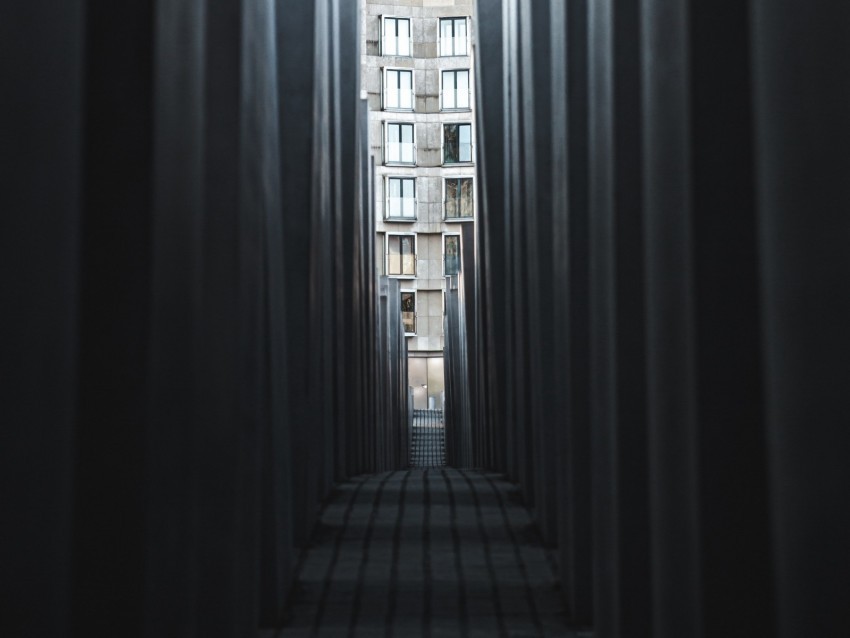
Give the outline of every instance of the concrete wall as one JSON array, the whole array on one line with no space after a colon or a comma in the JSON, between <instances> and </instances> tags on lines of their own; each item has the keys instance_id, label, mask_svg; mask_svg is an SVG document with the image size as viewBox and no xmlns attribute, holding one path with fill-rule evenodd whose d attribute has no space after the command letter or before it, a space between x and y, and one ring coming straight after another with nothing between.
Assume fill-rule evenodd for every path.
<instances>
[{"instance_id":1,"label":"concrete wall","mask_svg":"<svg viewBox=\"0 0 850 638\"><path fill-rule=\"evenodd\" d=\"M366 132L366 106L358 99L359 15L355 3L333 0L287 4L285 11L269 0L150 2L30 4L0 9L4 43L3 168L2 288L9 297L9 330L2 340L3 502L0 634L7 636L246 636L280 621L297 556L334 481L356 474L405 464L407 455L401 436L395 446L377 446L375 427L406 432L407 384L402 373L404 353L378 341L372 179ZM398 387L386 411L377 404L389 383ZM384 334L403 344L399 322L388 321Z\"/></svg>"},{"instance_id":2,"label":"concrete wall","mask_svg":"<svg viewBox=\"0 0 850 638\"><path fill-rule=\"evenodd\" d=\"M576 625L593 627L599 638L648 637L847 635L850 558L843 541L850 529L846 508L850 444L843 388L848 385L848 262L845 257L848 159L847 89L832 80L847 66L850 11L829 1L806 4L628 0L578 1L478 0L479 165L484 164L477 263L481 303L470 358L480 366L471 403L482 407L473 421L476 459L517 479L547 542L558 550L561 579Z\"/></svg>"}]
</instances>

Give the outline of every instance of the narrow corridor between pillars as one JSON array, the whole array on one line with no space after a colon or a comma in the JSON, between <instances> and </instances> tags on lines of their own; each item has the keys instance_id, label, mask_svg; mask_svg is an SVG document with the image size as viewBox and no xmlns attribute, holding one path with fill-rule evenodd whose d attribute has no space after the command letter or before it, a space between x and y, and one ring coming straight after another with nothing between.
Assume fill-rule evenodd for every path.
<instances>
[{"instance_id":1,"label":"narrow corridor between pillars","mask_svg":"<svg viewBox=\"0 0 850 638\"><path fill-rule=\"evenodd\" d=\"M541 544L527 509L522 506L518 488L495 474L451 469L413 469L353 479L339 486L327 502L312 545L300 565L287 625L281 631L264 633L263 638L291 638L307 636L455 636L489 638L500 636L550 636L582 638L568 628L567 619L552 560Z\"/></svg>"}]
</instances>

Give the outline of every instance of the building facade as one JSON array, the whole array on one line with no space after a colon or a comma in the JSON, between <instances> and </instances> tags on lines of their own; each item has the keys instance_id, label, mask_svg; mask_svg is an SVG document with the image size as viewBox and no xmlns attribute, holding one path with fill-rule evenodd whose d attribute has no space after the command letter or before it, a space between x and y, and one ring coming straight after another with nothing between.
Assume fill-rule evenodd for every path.
<instances>
[{"instance_id":1,"label":"building facade","mask_svg":"<svg viewBox=\"0 0 850 638\"><path fill-rule=\"evenodd\" d=\"M375 162L374 185L377 224L376 267L379 274L400 280L402 314L408 339L410 381L416 408L441 408L444 396L443 357L444 340L443 329L445 276L457 273L460 262L460 232L463 224L474 223L477 213L474 155L475 142L473 20L475 0L362 0L362 89L368 94L370 147Z\"/></svg>"}]
</instances>

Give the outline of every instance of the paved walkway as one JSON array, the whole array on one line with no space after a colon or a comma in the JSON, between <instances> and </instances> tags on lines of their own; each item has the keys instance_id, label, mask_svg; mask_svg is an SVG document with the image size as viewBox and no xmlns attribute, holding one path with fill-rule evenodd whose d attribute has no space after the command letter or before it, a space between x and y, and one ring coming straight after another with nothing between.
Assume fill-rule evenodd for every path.
<instances>
[{"instance_id":1,"label":"paved walkway","mask_svg":"<svg viewBox=\"0 0 850 638\"><path fill-rule=\"evenodd\" d=\"M541 547L527 511L519 503L518 490L495 475L441 468L389 473L357 479L340 486L324 512L318 534L300 569L290 621L284 629L268 637L285 638L318 636L372 638L464 637L477 638L558 636L575 637L566 624L563 604L555 583L552 564Z\"/></svg>"}]
</instances>

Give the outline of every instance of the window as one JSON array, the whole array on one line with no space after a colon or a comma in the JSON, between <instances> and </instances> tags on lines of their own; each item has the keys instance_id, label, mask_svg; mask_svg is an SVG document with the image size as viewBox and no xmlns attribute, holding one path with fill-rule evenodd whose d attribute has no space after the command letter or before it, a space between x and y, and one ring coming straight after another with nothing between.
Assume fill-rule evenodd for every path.
<instances>
[{"instance_id":1,"label":"window","mask_svg":"<svg viewBox=\"0 0 850 638\"><path fill-rule=\"evenodd\" d=\"M439 44L440 56L462 56L467 55L468 51L467 43L468 41L468 24L466 18L446 18L440 20L440 42Z\"/></svg>"},{"instance_id":2,"label":"window","mask_svg":"<svg viewBox=\"0 0 850 638\"><path fill-rule=\"evenodd\" d=\"M411 335L415 335L416 331L416 293L412 291L401 291L401 309L403 326L406 334Z\"/></svg>"},{"instance_id":3,"label":"window","mask_svg":"<svg viewBox=\"0 0 850 638\"><path fill-rule=\"evenodd\" d=\"M415 211L416 206L415 195L415 178L389 177L386 183L386 217L393 219L406 219L415 220L416 216Z\"/></svg>"},{"instance_id":4,"label":"window","mask_svg":"<svg viewBox=\"0 0 850 638\"><path fill-rule=\"evenodd\" d=\"M447 178L445 181L445 197L444 206L445 218L450 219L469 219L473 218L474 210L474 201L473 178Z\"/></svg>"},{"instance_id":5,"label":"window","mask_svg":"<svg viewBox=\"0 0 850 638\"><path fill-rule=\"evenodd\" d=\"M454 234L446 234L443 238L443 272L444 276L457 275L460 269L460 235Z\"/></svg>"},{"instance_id":6,"label":"window","mask_svg":"<svg viewBox=\"0 0 850 638\"><path fill-rule=\"evenodd\" d=\"M411 234L394 235L390 234L387 237L387 274L391 276L415 276L416 272L416 236Z\"/></svg>"},{"instance_id":7,"label":"window","mask_svg":"<svg viewBox=\"0 0 850 638\"><path fill-rule=\"evenodd\" d=\"M386 56L411 56L410 20L406 18L402 18L384 17L383 22L382 54Z\"/></svg>"},{"instance_id":8,"label":"window","mask_svg":"<svg viewBox=\"0 0 850 638\"><path fill-rule=\"evenodd\" d=\"M470 108L470 89L469 70L453 70L442 72L442 110L461 110Z\"/></svg>"},{"instance_id":9,"label":"window","mask_svg":"<svg viewBox=\"0 0 850 638\"><path fill-rule=\"evenodd\" d=\"M413 70L385 69L384 104L384 109L413 110Z\"/></svg>"},{"instance_id":10,"label":"window","mask_svg":"<svg viewBox=\"0 0 850 638\"><path fill-rule=\"evenodd\" d=\"M472 124L445 124L444 129L443 152L443 164L470 163L473 161L472 150Z\"/></svg>"},{"instance_id":11,"label":"window","mask_svg":"<svg viewBox=\"0 0 850 638\"><path fill-rule=\"evenodd\" d=\"M385 157L385 163L390 164L415 164L414 124L405 123L387 123L386 128Z\"/></svg>"},{"instance_id":12,"label":"window","mask_svg":"<svg viewBox=\"0 0 850 638\"><path fill-rule=\"evenodd\" d=\"M376 241L376 269L378 275L386 275L386 258L385 237L385 233L378 233Z\"/></svg>"}]
</instances>

